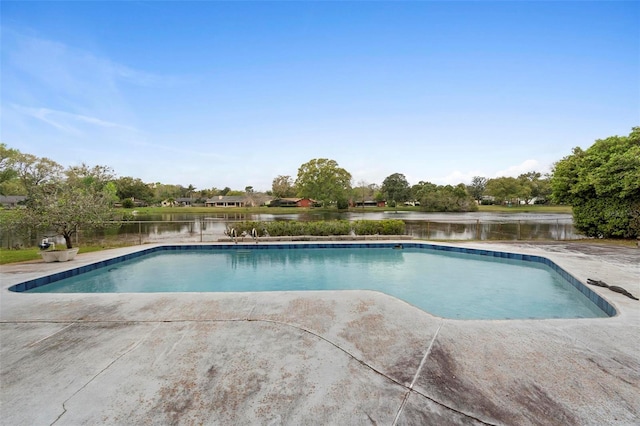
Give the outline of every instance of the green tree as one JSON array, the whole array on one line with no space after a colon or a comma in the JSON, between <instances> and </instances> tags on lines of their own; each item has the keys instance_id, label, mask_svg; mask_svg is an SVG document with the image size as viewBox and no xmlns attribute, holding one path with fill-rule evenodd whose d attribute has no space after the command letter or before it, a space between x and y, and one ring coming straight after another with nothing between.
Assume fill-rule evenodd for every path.
<instances>
[{"instance_id":1,"label":"green tree","mask_svg":"<svg viewBox=\"0 0 640 426\"><path fill-rule=\"evenodd\" d=\"M376 184L368 184L366 181L362 180L358 182L358 186L352 189L351 195L351 199L355 202L363 202L369 200L374 200L376 194L379 190Z\"/></svg>"},{"instance_id":2,"label":"green tree","mask_svg":"<svg viewBox=\"0 0 640 426\"><path fill-rule=\"evenodd\" d=\"M313 159L299 167L297 177L295 184L298 192L298 196L311 198L321 202L324 206L341 201L347 200L351 189L351 174L344 169L339 167L338 163L334 160L326 159Z\"/></svg>"},{"instance_id":3,"label":"green tree","mask_svg":"<svg viewBox=\"0 0 640 426\"><path fill-rule=\"evenodd\" d=\"M154 196L154 201L158 203L171 198L172 199L180 198L184 194L184 189L181 185L156 183L153 188Z\"/></svg>"},{"instance_id":4,"label":"green tree","mask_svg":"<svg viewBox=\"0 0 640 426\"><path fill-rule=\"evenodd\" d=\"M474 176L470 185L466 186L469 193L476 201L480 202L485 193L487 182L487 178L479 176Z\"/></svg>"},{"instance_id":5,"label":"green tree","mask_svg":"<svg viewBox=\"0 0 640 426\"><path fill-rule=\"evenodd\" d=\"M272 184L272 195L277 198L281 198L292 197L296 194L293 181L291 177L287 175L280 175L273 179Z\"/></svg>"},{"instance_id":6,"label":"green tree","mask_svg":"<svg viewBox=\"0 0 640 426\"><path fill-rule=\"evenodd\" d=\"M432 183L423 181L419 181L419 182L411 187L411 193L413 198L417 200L421 200L427 195L431 192L437 190L437 185Z\"/></svg>"},{"instance_id":7,"label":"green tree","mask_svg":"<svg viewBox=\"0 0 640 426\"><path fill-rule=\"evenodd\" d=\"M264 194L260 192L256 192L252 186L246 186L244 194L245 200L245 204L248 208L250 206L252 207L259 206L264 203L265 198Z\"/></svg>"},{"instance_id":8,"label":"green tree","mask_svg":"<svg viewBox=\"0 0 640 426\"><path fill-rule=\"evenodd\" d=\"M451 185L439 186L426 182L422 182L421 189L417 192L419 196L421 210L425 211L448 212L461 212L476 211L478 208L473 197L468 193L465 185L461 183L454 187Z\"/></svg>"},{"instance_id":9,"label":"green tree","mask_svg":"<svg viewBox=\"0 0 640 426\"><path fill-rule=\"evenodd\" d=\"M405 176L399 173L395 173L385 178L380 189L388 201L391 201L392 205L397 205L397 203L402 203L408 200L411 195L411 189Z\"/></svg>"},{"instance_id":10,"label":"green tree","mask_svg":"<svg viewBox=\"0 0 640 426\"><path fill-rule=\"evenodd\" d=\"M0 195L4 195L8 196L15 195L25 195L26 191L20 180L18 178L14 178L6 181L0 184Z\"/></svg>"},{"instance_id":11,"label":"green tree","mask_svg":"<svg viewBox=\"0 0 640 426\"><path fill-rule=\"evenodd\" d=\"M52 230L64 237L67 248L72 248L72 237L80 228L87 229L105 228L114 225L110 222L116 218L115 213L112 208L110 195L112 191L108 181L104 180L106 175L100 173L110 169L98 166L94 168L71 168L66 171L67 178L36 185L30 189L28 202L26 209L20 211L22 225L33 227L42 231L48 231Z\"/></svg>"},{"instance_id":12,"label":"green tree","mask_svg":"<svg viewBox=\"0 0 640 426\"><path fill-rule=\"evenodd\" d=\"M186 189L186 196L189 198L191 198L193 193L196 189L197 188L193 185L191 184L190 183Z\"/></svg>"},{"instance_id":13,"label":"green tree","mask_svg":"<svg viewBox=\"0 0 640 426\"><path fill-rule=\"evenodd\" d=\"M205 189L198 191L199 197L200 200L204 200L212 197L219 194L220 190L215 187L210 188L212 189Z\"/></svg>"},{"instance_id":14,"label":"green tree","mask_svg":"<svg viewBox=\"0 0 640 426\"><path fill-rule=\"evenodd\" d=\"M533 199L546 199L550 194L550 186L548 177L543 178L540 172L531 171L527 173L521 174L518 178L523 188L522 195L526 204L530 204Z\"/></svg>"},{"instance_id":15,"label":"green tree","mask_svg":"<svg viewBox=\"0 0 640 426\"><path fill-rule=\"evenodd\" d=\"M27 197L30 197L32 192L36 191L40 186L55 183L63 178L63 167L54 161L47 158L40 158L34 155L30 154L19 153L15 158L13 164L22 185L26 192Z\"/></svg>"},{"instance_id":16,"label":"green tree","mask_svg":"<svg viewBox=\"0 0 640 426\"><path fill-rule=\"evenodd\" d=\"M0 195L7 195L6 187L5 184L17 178L18 174L15 168L15 160L19 154L19 150L7 148L6 144L0 142Z\"/></svg>"},{"instance_id":17,"label":"green tree","mask_svg":"<svg viewBox=\"0 0 640 426\"><path fill-rule=\"evenodd\" d=\"M129 199L133 198L138 200L142 200L146 202L151 202L154 196L153 191L148 185L138 178L128 177L120 177L114 181L116 188L117 197L121 200Z\"/></svg>"},{"instance_id":18,"label":"green tree","mask_svg":"<svg viewBox=\"0 0 640 426\"><path fill-rule=\"evenodd\" d=\"M129 209L134 207L135 205L132 199L130 198L126 198L122 200L122 207L125 208Z\"/></svg>"},{"instance_id":19,"label":"green tree","mask_svg":"<svg viewBox=\"0 0 640 426\"><path fill-rule=\"evenodd\" d=\"M572 205L575 227L589 237L616 237L631 238L640 236L640 127L634 127L628 136L614 136L599 140L586 150L577 147L573 149L573 153L555 164L551 179L552 195L555 201Z\"/></svg>"},{"instance_id":20,"label":"green tree","mask_svg":"<svg viewBox=\"0 0 640 426\"><path fill-rule=\"evenodd\" d=\"M113 170L107 166L98 165L91 167L83 163L79 166L70 166L65 172L67 183L76 186L80 186L91 189L97 192L105 191L108 184L114 180Z\"/></svg>"},{"instance_id":21,"label":"green tree","mask_svg":"<svg viewBox=\"0 0 640 426\"><path fill-rule=\"evenodd\" d=\"M488 179L486 187L486 193L494 197L499 203L508 202L518 204L519 200L525 198L528 194L527 189L523 186L521 181L512 177L498 177L500 178Z\"/></svg>"}]
</instances>

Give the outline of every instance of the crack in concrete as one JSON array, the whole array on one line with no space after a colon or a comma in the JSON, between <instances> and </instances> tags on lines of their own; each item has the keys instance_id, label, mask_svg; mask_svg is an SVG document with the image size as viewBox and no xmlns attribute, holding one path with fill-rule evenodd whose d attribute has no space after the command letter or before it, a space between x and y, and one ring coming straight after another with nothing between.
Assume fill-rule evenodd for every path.
<instances>
[{"instance_id":1,"label":"crack in concrete","mask_svg":"<svg viewBox=\"0 0 640 426\"><path fill-rule=\"evenodd\" d=\"M27 346L29 347L33 347L46 340L64 331L77 323L73 322L55 332L32 343Z\"/></svg>"},{"instance_id":2,"label":"crack in concrete","mask_svg":"<svg viewBox=\"0 0 640 426\"><path fill-rule=\"evenodd\" d=\"M67 412L66 404L99 376L103 373L123 357L135 349L154 331L161 325L157 323L157 326L143 337L132 345L131 347L124 352L118 356L83 385L64 401L62 403L62 411L54 421L49 425L51 426L55 425Z\"/></svg>"},{"instance_id":3,"label":"crack in concrete","mask_svg":"<svg viewBox=\"0 0 640 426\"><path fill-rule=\"evenodd\" d=\"M446 409L462 415L483 424L490 426L497 426L493 424L482 420L470 414L458 410L422 393L412 389L413 383L408 387L402 383L391 377L362 360L358 358L353 354L330 340L312 331L300 326L273 320L257 319L253 319L248 322L266 322L291 327L307 333L316 337L328 343L344 353L354 360L375 373L400 386L408 390L408 391L403 400L403 405L411 392L413 392L421 396ZM437 331L430 345L427 353L423 359L424 360L430 350L437 335ZM442 325L442 323L438 329L438 332ZM423 367L421 362L421 364L419 368Z\"/></svg>"},{"instance_id":4,"label":"crack in concrete","mask_svg":"<svg viewBox=\"0 0 640 426\"><path fill-rule=\"evenodd\" d=\"M412 381L398 410L395 418L392 426L396 426L408 399L408 398L423 367L434 343L444 322L443 320L438 327L420 363Z\"/></svg>"},{"instance_id":5,"label":"crack in concrete","mask_svg":"<svg viewBox=\"0 0 640 426\"><path fill-rule=\"evenodd\" d=\"M434 343L444 323L444 320L438 327L433 337L417 370L413 380L411 384L410 383L410 387L412 390L414 386L425 363L427 358L430 353Z\"/></svg>"},{"instance_id":6,"label":"crack in concrete","mask_svg":"<svg viewBox=\"0 0 640 426\"><path fill-rule=\"evenodd\" d=\"M86 320L76 321L76 323L155 323L158 325L144 337L137 342L128 350L115 359L63 402L63 411L50 426L52 426L67 412L65 404L111 366L121 358L133 350L143 342L150 333L154 331L163 323L180 323L233 322L261 322L268 323L290 327L309 334L329 344L342 352L366 368L407 390L393 425L395 425L399 417L401 411L412 392L446 409L488 426L497 426L494 424L480 419L472 415L456 409L429 396L412 388L415 383L417 375L423 366L436 338L438 333L444 322L440 325L419 366L413 381L409 387L362 360L350 352L336 343L304 327L280 321L265 319L237 318L229 319L186 319L164 320ZM25 320L27 321L0 321L0 323L9 323L13 324L26 323L67 323L70 321Z\"/></svg>"},{"instance_id":7,"label":"crack in concrete","mask_svg":"<svg viewBox=\"0 0 640 426\"><path fill-rule=\"evenodd\" d=\"M247 315L246 316L245 320L250 320L253 313L257 305L255 303L251 308Z\"/></svg>"}]
</instances>

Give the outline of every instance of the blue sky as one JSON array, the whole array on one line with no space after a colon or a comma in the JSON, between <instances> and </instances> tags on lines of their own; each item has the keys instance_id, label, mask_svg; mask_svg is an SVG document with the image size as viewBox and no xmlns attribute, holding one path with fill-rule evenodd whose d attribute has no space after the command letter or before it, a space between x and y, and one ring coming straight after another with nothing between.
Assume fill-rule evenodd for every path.
<instances>
[{"instance_id":1,"label":"blue sky","mask_svg":"<svg viewBox=\"0 0 640 426\"><path fill-rule=\"evenodd\" d=\"M67 165L109 165L120 176L140 177L143 181L190 185L200 189L218 187L270 189L273 178L281 174L296 177L298 166L314 158L332 158L353 175L353 183L381 183L388 174L403 173L412 185L422 180L439 184L469 182L472 176L514 176L532 170L544 172L576 146L587 148L598 138L628 134L640 121L640 2L625 2L186 2L17 2L1 2L1 141L14 148Z\"/></svg>"}]
</instances>

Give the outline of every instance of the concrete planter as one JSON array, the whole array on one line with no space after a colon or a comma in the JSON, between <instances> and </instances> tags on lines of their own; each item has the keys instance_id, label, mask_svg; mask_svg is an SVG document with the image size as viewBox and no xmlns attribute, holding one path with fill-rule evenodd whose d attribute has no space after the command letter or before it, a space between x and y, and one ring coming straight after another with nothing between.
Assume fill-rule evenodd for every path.
<instances>
[{"instance_id":1,"label":"concrete planter","mask_svg":"<svg viewBox=\"0 0 640 426\"><path fill-rule=\"evenodd\" d=\"M75 258L75 257L78 252L79 248L74 248L70 249L60 250L44 251L40 252L42 257L45 262L60 262L69 261Z\"/></svg>"}]
</instances>

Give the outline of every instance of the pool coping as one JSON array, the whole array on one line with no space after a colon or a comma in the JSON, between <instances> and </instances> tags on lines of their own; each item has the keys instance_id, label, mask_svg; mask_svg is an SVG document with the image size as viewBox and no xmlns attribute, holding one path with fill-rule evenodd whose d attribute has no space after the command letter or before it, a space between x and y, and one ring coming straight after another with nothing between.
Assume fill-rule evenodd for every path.
<instances>
[{"instance_id":1,"label":"pool coping","mask_svg":"<svg viewBox=\"0 0 640 426\"><path fill-rule=\"evenodd\" d=\"M67 278L146 255L163 251L202 250L226 250L249 249L254 250L312 248L384 248L405 247L474 255L536 263L544 265L557 273L585 296L610 318L619 315L619 310L609 301L552 260L545 256L507 251L484 249L453 245L402 239L394 241L294 241L272 241L260 244L253 242L229 243L231 242L158 244L138 246L128 253L109 257L79 266L71 265L61 271L37 277L9 285L4 289L14 293L20 293Z\"/></svg>"}]
</instances>

